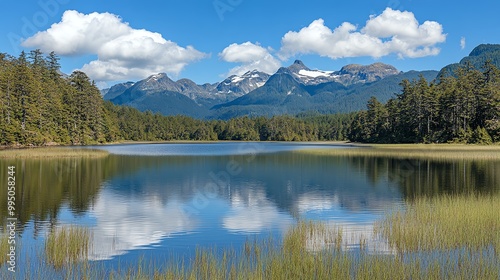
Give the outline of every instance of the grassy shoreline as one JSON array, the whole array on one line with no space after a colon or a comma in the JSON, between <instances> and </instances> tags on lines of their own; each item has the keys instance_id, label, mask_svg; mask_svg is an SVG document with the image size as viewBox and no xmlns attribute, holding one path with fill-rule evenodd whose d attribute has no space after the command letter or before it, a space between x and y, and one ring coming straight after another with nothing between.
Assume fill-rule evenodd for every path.
<instances>
[{"instance_id":1,"label":"grassy shoreline","mask_svg":"<svg viewBox=\"0 0 500 280\"><path fill-rule=\"evenodd\" d=\"M454 144L366 144L351 144L351 149L306 149L295 152L300 153L330 156L355 156L382 157L402 159L422 159L445 160L500 160L500 145L476 145Z\"/></svg>"},{"instance_id":2,"label":"grassy shoreline","mask_svg":"<svg viewBox=\"0 0 500 280\"><path fill-rule=\"evenodd\" d=\"M37 148L10 149L0 150L0 159L18 159L35 158L39 159L54 158L102 158L108 156L109 152L103 150L95 149L73 149L66 147L41 147Z\"/></svg>"},{"instance_id":3,"label":"grassy shoreline","mask_svg":"<svg viewBox=\"0 0 500 280\"><path fill-rule=\"evenodd\" d=\"M256 142L254 143L302 143L314 145L336 146L335 148L315 149L304 149L293 152L298 153L331 156L357 156L380 157L387 157L401 159L423 159L446 160L500 160L500 145L481 145L459 144L364 144L334 141L302 142ZM77 157L96 158L108 156L109 152L97 149L74 149L82 146L52 146L50 147L18 148L8 148L0 149L0 159L5 158L73 158ZM115 145L156 144L195 144L218 143L243 143L240 141L132 141L123 141L121 142L103 144L100 146ZM344 149L340 149L337 147L348 147Z\"/></svg>"}]
</instances>

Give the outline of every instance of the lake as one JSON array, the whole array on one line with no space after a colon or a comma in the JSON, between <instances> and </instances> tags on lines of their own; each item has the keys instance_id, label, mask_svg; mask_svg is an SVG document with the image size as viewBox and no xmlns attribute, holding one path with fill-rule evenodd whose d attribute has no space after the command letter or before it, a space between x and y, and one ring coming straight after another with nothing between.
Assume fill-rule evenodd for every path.
<instances>
[{"instance_id":1,"label":"lake","mask_svg":"<svg viewBox=\"0 0 500 280\"><path fill-rule=\"evenodd\" d=\"M360 237L364 237L372 251L382 253L391 253L391 248L372 234L373 223L387 211L404 207L404 200L423 195L430 196L453 193L497 193L500 185L500 161L445 161L411 160L384 158L313 155L297 152L306 149L351 149L346 145L311 143L278 143L230 142L223 143L136 144L87 147L107 150L111 153L108 157L97 159L32 159L0 160L0 182L7 182L7 166L16 166L16 205L17 231L21 246L18 253L22 274L40 254L35 248L42 248L50 228L67 225L81 225L90 229L94 237L89 259L106 267L117 267L126 264L134 265L139 260L184 260L187 264L192 259L197 248L240 248L247 240L262 239L272 236L279 240L289 227L303 219L318 220L341 226L346 237L342 250L358 251ZM0 193L0 214L3 221L7 220L7 191Z\"/></svg>"}]
</instances>

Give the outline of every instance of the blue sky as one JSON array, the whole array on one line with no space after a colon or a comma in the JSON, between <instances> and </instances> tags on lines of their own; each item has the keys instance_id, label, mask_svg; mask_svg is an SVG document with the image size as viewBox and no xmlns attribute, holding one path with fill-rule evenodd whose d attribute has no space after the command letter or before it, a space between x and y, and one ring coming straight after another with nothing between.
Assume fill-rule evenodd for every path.
<instances>
[{"instance_id":1,"label":"blue sky","mask_svg":"<svg viewBox=\"0 0 500 280\"><path fill-rule=\"evenodd\" d=\"M433 69L438 70L445 65L458 61L480 43L500 43L499 19L500 2L491 0L445 2L422 0L321 1L205 0L138 1L114 0L103 1L91 0L34 0L30 1L9 1L3 4L0 13L0 52L18 55L18 51L39 48L45 51L55 50L61 57L62 70L68 73L76 69L83 69L102 86L126 80L136 80L157 72L165 72L174 79L189 78L198 83L216 82L231 74L240 74L253 68L271 73L281 66L287 66L298 58L312 69L338 70L344 65L353 63L366 64L381 62L391 64L404 71Z\"/></svg>"}]
</instances>

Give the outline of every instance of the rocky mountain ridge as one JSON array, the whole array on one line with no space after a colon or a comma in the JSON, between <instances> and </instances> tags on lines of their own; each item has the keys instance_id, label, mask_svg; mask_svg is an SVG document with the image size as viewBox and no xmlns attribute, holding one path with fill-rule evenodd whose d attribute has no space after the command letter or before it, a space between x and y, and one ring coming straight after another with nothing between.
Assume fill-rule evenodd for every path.
<instances>
[{"instance_id":1,"label":"rocky mountain ridge","mask_svg":"<svg viewBox=\"0 0 500 280\"><path fill-rule=\"evenodd\" d=\"M402 73L393 66L381 63L376 63L364 66L355 64L347 65L336 71L329 71L310 69L301 60L297 60L288 67L281 67L273 76L256 70L247 72L240 76L236 75L231 76L219 83L199 85L188 79L173 80L164 73L155 74L143 80L133 83L118 84L107 90L104 99L110 100L115 104L132 106L140 110L148 110L166 115L182 114L202 118L227 118L245 115L262 115L293 114L306 111L315 111L325 113L346 112L362 109L368 98L372 95L379 97L381 101L387 100L392 95L398 92L400 81L405 78L412 79L421 74L432 80L438 72L416 72Z\"/></svg>"}]
</instances>

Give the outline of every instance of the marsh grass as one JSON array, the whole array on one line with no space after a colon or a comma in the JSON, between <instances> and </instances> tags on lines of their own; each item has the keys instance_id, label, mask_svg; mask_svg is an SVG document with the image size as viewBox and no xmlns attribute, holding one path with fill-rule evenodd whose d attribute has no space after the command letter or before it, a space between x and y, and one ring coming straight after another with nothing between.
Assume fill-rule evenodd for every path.
<instances>
[{"instance_id":1,"label":"marsh grass","mask_svg":"<svg viewBox=\"0 0 500 280\"><path fill-rule=\"evenodd\" d=\"M9 159L18 158L42 158L40 159L49 158L98 158L105 157L109 154L107 151L95 149L79 149L59 147L44 147L40 148L13 149L0 150L0 159L3 158Z\"/></svg>"},{"instance_id":2,"label":"marsh grass","mask_svg":"<svg viewBox=\"0 0 500 280\"><path fill-rule=\"evenodd\" d=\"M302 279L484 279L493 279L497 280L500 275L500 260L489 252L485 252L469 249L458 251L440 251L436 253L421 252L403 257L392 255L371 254L362 250L357 253L343 251L337 244L343 242L342 231L337 228L314 222L300 222L287 232L280 246L274 246L271 242L263 241L247 241L238 253L233 250L223 250L222 256L216 248L198 249L193 264L189 266L168 265L162 270L155 268L151 271L151 265L141 264L143 266L128 271L123 275L118 272L115 277L122 279ZM310 239L315 240L317 245L324 244L311 250Z\"/></svg>"},{"instance_id":3,"label":"marsh grass","mask_svg":"<svg viewBox=\"0 0 500 280\"><path fill-rule=\"evenodd\" d=\"M460 196L442 196L430 198L421 197L409 202L406 211L396 211L387 215L384 219L377 224L375 228L378 233L388 239L389 244L400 253L442 250L465 249L477 251L491 247L500 257L500 209L500 196L486 196L462 195Z\"/></svg>"},{"instance_id":4,"label":"marsh grass","mask_svg":"<svg viewBox=\"0 0 500 280\"><path fill-rule=\"evenodd\" d=\"M386 238L396 250L396 254L383 254L375 251L371 252L367 249L366 240L361 237L359 250L347 251L343 245L347 240L343 228L319 222L300 221L289 229L280 241L269 239L249 240L240 248L198 248L193 259L186 264L182 258L158 263L145 261L141 258L136 265L110 271L93 262L77 262L85 259L91 237L88 231L81 228L61 228L50 233L47 239L45 250L47 263L56 268L51 278L84 279L277 279L441 279L500 279L500 257L499 250L500 216L498 210L500 203L500 196L470 196L445 196L437 198L420 198L409 201L406 209L389 213L374 227L375 233Z\"/></svg>"},{"instance_id":5,"label":"marsh grass","mask_svg":"<svg viewBox=\"0 0 500 280\"><path fill-rule=\"evenodd\" d=\"M67 227L56 228L49 233L45 245L45 255L48 262L56 268L61 268L65 265L76 263L87 259L92 240L92 235L89 229L75 226Z\"/></svg>"},{"instance_id":6,"label":"marsh grass","mask_svg":"<svg viewBox=\"0 0 500 280\"><path fill-rule=\"evenodd\" d=\"M423 159L446 160L500 160L500 145L483 146L479 145L442 144L441 144L375 144L371 145L356 145L349 148L314 149L295 151L298 153L304 153L317 155L336 156L355 156L378 157L382 157L402 159Z\"/></svg>"},{"instance_id":7,"label":"marsh grass","mask_svg":"<svg viewBox=\"0 0 500 280\"><path fill-rule=\"evenodd\" d=\"M8 243L8 237L9 237L5 228L2 234L0 234L0 266L4 264L8 259L7 260L7 255L9 252L10 245Z\"/></svg>"}]
</instances>

